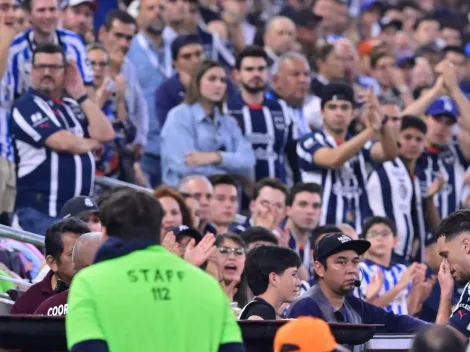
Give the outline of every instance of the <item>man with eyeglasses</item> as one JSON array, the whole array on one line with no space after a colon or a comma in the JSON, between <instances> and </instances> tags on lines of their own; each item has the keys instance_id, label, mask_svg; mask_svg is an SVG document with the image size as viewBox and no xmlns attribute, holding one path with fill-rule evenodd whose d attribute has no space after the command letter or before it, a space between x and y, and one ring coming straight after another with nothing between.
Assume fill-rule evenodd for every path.
<instances>
[{"instance_id":1,"label":"man with eyeglasses","mask_svg":"<svg viewBox=\"0 0 470 352\"><path fill-rule=\"evenodd\" d=\"M392 312L387 312L383 309L370 304L351 294L355 287L360 286L360 256L370 248L370 242L365 240L354 240L342 233L333 233L327 235L317 242L314 252L314 270L317 283L304 294L296 299L290 306L287 312L287 318L297 318L301 316L311 316L319 318L331 323L370 324L381 324L385 325L377 331L383 333L414 333L429 324L407 315L396 315ZM344 346L355 352L361 351L364 346Z\"/></svg>"},{"instance_id":2,"label":"man with eyeglasses","mask_svg":"<svg viewBox=\"0 0 470 352\"><path fill-rule=\"evenodd\" d=\"M292 137L292 123L288 106L284 101L264 98L268 83L268 58L264 49L256 46L247 46L237 57L236 64L235 77L239 83L240 87L239 93L233 94L227 102L228 114L236 118L245 136L251 143L256 155L255 176L255 182L267 177L277 178L287 183L287 173L286 164L289 160L293 166L297 164L295 149L295 142Z\"/></svg>"},{"instance_id":3,"label":"man with eyeglasses","mask_svg":"<svg viewBox=\"0 0 470 352\"><path fill-rule=\"evenodd\" d=\"M32 86L32 62L33 52L37 45L47 43L53 43L60 46L65 51L67 59L75 61L82 79L86 87L88 94L93 94L93 74L90 66L87 60L86 50L82 40L77 33L66 30L58 29L58 24L60 15L59 0L23 0L22 5L28 14L28 16L32 27L21 33L12 43L9 50L1 50L1 56L8 58L8 66L4 66L0 64L0 73L3 77L4 82L10 89L10 94L1 94L0 106L10 109L16 99L29 90Z\"/></svg>"},{"instance_id":4,"label":"man with eyeglasses","mask_svg":"<svg viewBox=\"0 0 470 352\"><path fill-rule=\"evenodd\" d=\"M361 293L364 300L376 306L399 315L417 315L424 301L430 294L436 279L435 275L426 281L426 265L415 262L408 267L392 260L393 249L398 241L395 224L387 217L375 216L365 220L363 238L371 243L371 247L364 255L364 261L359 264L364 278L361 283Z\"/></svg>"},{"instance_id":5,"label":"man with eyeglasses","mask_svg":"<svg viewBox=\"0 0 470 352\"><path fill-rule=\"evenodd\" d=\"M121 10L113 10L108 13L105 24L100 29L99 34L99 38L107 52L109 53L111 72L113 79L122 74L126 82L126 101L129 120L135 125L137 131L136 136L133 142L133 157L130 161L132 164L140 160L147 142L147 136L149 128L149 119L147 103L144 95L139 83L135 69L133 64L126 56L129 50L137 28L135 19L126 12Z\"/></svg>"},{"instance_id":6,"label":"man with eyeglasses","mask_svg":"<svg viewBox=\"0 0 470 352\"><path fill-rule=\"evenodd\" d=\"M87 95L76 63L66 61L66 54L60 46L50 43L37 45L33 54L31 75L33 88L13 105L11 129L17 157L17 188L16 211L20 225L24 230L43 235L48 227L58 219L60 209L68 200L76 195L91 195L93 188L95 161L93 152L99 149L101 144L113 140L115 136L112 126L101 110Z\"/></svg>"},{"instance_id":7,"label":"man with eyeglasses","mask_svg":"<svg viewBox=\"0 0 470 352\"><path fill-rule=\"evenodd\" d=\"M323 89L321 107L324 123L323 129L310 133L300 140L297 149L302 182L313 182L322 185L322 212L320 225L346 223L352 226L360 233L363 221L371 214L369 206L365 187L369 170L373 163L379 164L387 160L393 160L397 155L397 145L388 125L383 123L384 118L380 111L377 100L370 89L360 100L365 103L361 113L367 127L354 137L348 134L348 127L353 117L353 110L355 102L354 93L351 86L340 83L331 83ZM373 139L378 140L374 144Z\"/></svg>"},{"instance_id":8,"label":"man with eyeglasses","mask_svg":"<svg viewBox=\"0 0 470 352\"><path fill-rule=\"evenodd\" d=\"M420 183L419 179L425 177L423 168L417 163L424 150L425 137L427 130L425 122L414 116L405 115L402 119L401 126L398 136L398 147L399 155L395 160L385 162L374 170L369 176L367 184L367 192L371 210L375 216L385 216L394 221L396 227L397 241L394 251L393 258L395 262L405 264L413 260L424 261L424 251L432 240L427 230L435 227L439 220L434 203L434 196L439 193L443 185L443 178L438 178L430 185L423 190Z\"/></svg>"}]
</instances>

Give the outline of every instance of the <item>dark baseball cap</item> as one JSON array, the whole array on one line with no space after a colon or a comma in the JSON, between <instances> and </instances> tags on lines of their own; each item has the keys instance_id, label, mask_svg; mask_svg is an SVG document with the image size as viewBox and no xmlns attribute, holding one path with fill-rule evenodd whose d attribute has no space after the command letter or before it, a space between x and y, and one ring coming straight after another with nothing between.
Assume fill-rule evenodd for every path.
<instances>
[{"instance_id":1,"label":"dark baseball cap","mask_svg":"<svg viewBox=\"0 0 470 352\"><path fill-rule=\"evenodd\" d=\"M201 44L201 41L197 35L193 34L188 34L190 35L181 35L174 39L171 45L172 60L176 60L177 59L179 52L183 47L192 44Z\"/></svg>"},{"instance_id":2,"label":"dark baseball cap","mask_svg":"<svg viewBox=\"0 0 470 352\"><path fill-rule=\"evenodd\" d=\"M177 240L182 237L184 236L188 236L194 239L195 239L197 245L202 239L202 234L198 231L185 225L179 225L181 226L174 227L169 229L168 232L173 232Z\"/></svg>"},{"instance_id":3,"label":"dark baseball cap","mask_svg":"<svg viewBox=\"0 0 470 352\"><path fill-rule=\"evenodd\" d=\"M307 9L302 9L294 12L292 16L292 19L298 27L315 28L323 19L323 17L316 14L310 9L306 8Z\"/></svg>"},{"instance_id":4,"label":"dark baseball cap","mask_svg":"<svg viewBox=\"0 0 470 352\"><path fill-rule=\"evenodd\" d=\"M347 84L343 83L330 83L323 88L321 95L321 107L323 108L327 102L332 101L341 100L350 101L354 106L354 92L351 86Z\"/></svg>"},{"instance_id":5,"label":"dark baseball cap","mask_svg":"<svg viewBox=\"0 0 470 352\"><path fill-rule=\"evenodd\" d=\"M354 240L350 237L343 233L332 233L334 234L329 234L324 237L316 244L314 252L314 257L315 261L323 260L334 254L344 251L349 250L354 250L358 255L362 255L369 249L371 245L369 241L365 240Z\"/></svg>"},{"instance_id":6,"label":"dark baseball cap","mask_svg":"<svg viewBox=\"0 0 470 352\"><path fill-rule=\"evenodd\" d=\"M72 217L79 219L84 217L91 213L99 213L99 208L96 202L91 197L83 196L77 196L67 201L62 208L60 212L60 218L62 219Z\"/></svg>"},{"instance_id":7,"label":"dark baseball cap","mask_svg":"<svg viewBox=\"0 0 470 352\"><path fill-rule=\"evenodd\" d=\"M388 17L384 17L380 20L379 24L382 30L386 29L387 28L394 28L398 31L400 31L402 29L403 23L402 21L395 19L393 19Z\"/></svg>"}]
</instances>

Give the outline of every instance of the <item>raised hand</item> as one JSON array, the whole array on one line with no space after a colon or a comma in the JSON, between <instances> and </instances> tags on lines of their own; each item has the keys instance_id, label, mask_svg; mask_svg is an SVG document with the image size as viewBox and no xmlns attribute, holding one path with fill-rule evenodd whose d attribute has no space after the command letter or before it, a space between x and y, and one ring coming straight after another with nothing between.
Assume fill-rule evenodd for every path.
<instances>
[{"instance_id":1,"label":"raised hand","mask_svg":"<svg viewBox=\"0 0 470 352\"><path fill-rule=\"evenodd\" d=\"M277 225L277 221L279 214L277 207L266 204L268 205L263 206L262 209L254 213L252 219L254 226L258 226L263 227L272 231Z\"/></svg>"},{"instance_id":2,"label":"raised hand","mask_svg":"<svg viewBox=\"0 0 470 352\"><path fill-rule=\"evenodd\" d=\"M214 244L215 242L215 235L211 233L205 235L201 241L195 246L195 240L193 239L190 240L186 248L184 255L184 259L196 266L200 266L210 258L215 252L217 248Z\"/></svg>"},{"instance_id":3,"label":"raised hand","mask_svg":"<svg viewBox=\"0 0 470 352\"><path fill-rule=\"evenodd\" d=\"M378 295L383 285L384 279L383 273L382 270L378 269L372 277L370 282L366 289L366 300L369 301L374 298Z\"/></svg>"},{"instance_id":4,"label":"raised hand","mask_svg":"<svg viewBox=\"0 0 470 352\"><path fill-rule=\"evenodd\" d=\"M183 255L182 254L179 248L179 244L176 242L176 238L173 232L171 231L166 234L161 243L161 245L168 249L171 252L179 256Z\"/></svg>"},{"instance_id":5,"label":"raised hand","mask_svg":"<svg viewBox=\"0 0 470 352\"><path fill-rule=\"evenodd\" d=\"M64 84L66 92L74 99L77 99L86 94L86 92L82 77L75 61L69 60L66 65L65 74L65 79Z\"/></svg>"},{"instance_id":6,"label":"raised hand","mask_svg":"<svg viewBox=\"0 0 470 352\"><path fill-rule=\"evenodd\" d=\"M451 299L452 296L454 291L454 287L455 285L454 280L451 274L451 271L450 266L447 260L448 259L443 259L441 263L440 268L438 275L438 278L441 289L441 295Z\"/></svg>"},{"instance_id":7,"label":"raised hand","mask_svg":"<svg viewBox=\"0 0 470 352\"><path fill-rule=\"evenodd\" d=\"M435 180L430 184L427 190L426 197L432 197L437 194L440 193L446 182L444 177L443 176L439 174Z\"/></svg>"}]
</instances>

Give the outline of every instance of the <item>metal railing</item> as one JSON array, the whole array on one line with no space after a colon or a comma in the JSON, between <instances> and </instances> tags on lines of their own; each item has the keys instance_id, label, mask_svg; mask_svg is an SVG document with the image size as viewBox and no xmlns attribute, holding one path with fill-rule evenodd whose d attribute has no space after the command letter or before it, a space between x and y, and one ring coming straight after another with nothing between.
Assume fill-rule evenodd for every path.
<instances>
[{"instance_id":1,"label":"metal railing","mask_svg":"<svg viewBox=\"0 0 470 352\"><path fill-rule=\"evenodd\" d=\"M109 177L101 176L96 176L95 179L96 184L109 188L123 187L127 187L132 188L137 190L151 193L153 190L149 188L144 187L114 179Z\"/></svg>"},{"instance_id":2,"label":"metal railing","mask_svg":"<svg viewBox=\"0 0 470 352\"><path fill-rule=\"evenodd\" d=\"M29 243L39 247L44 247L44 237L33 233L13 228L5 225L0 225L0 237L4 237L16 240L22 242Z\"/></svg>"}]
</instances>

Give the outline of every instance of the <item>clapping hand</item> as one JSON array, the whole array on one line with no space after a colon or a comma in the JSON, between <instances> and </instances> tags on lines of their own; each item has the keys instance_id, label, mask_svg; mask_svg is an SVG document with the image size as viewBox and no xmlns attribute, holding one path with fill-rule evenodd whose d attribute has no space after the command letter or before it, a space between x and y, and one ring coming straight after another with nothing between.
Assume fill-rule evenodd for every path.
<instances>
[{"instance_id":1,"label":"clapping hand","mask_svg":"<svg viewBox=\"0 0 470 352\"><path fill-rule=\"evenodd\" d=\"M215 241L215 235L211 233L207 233L200 242L196 246L194 238L190 240L185 250L184 259L196 266L200 266L210 258L214 254L216 250Z\"/></svg>"},{"instance_id":2,"label":"clapping hand","mask_svg":"<svg viewBox=\"0 0 470 352\"><path fill-rule=\"evenodd\" d=\"M86 94L86 92L82 77L75 61L69 60L66 65L65 74L65 81L64 83L66 92L75 100Z\"/></svg>"},{"instance_id":3,"label":"clapping hand","mask_svg":"<svg viewBox=\"0 0 470 352\"><path fill-rule=\"evenodd\" d=\"M359 101L360 102L364 103L362 114L363 114L362 120L363 120L367 127L372 128L374 132L378 133L381 130L384 117L381 111L380 106L378 102L376 97L371 88L369 88L363 92L361 96L358 97Z\"/></svg>"},{"instance_id":4,"label":"clapping hand","mask_svg":"<svg viewBox=\"0 0 470 352\"><path fill-rule=\"evenodd\" d=\"M179 248L179 244L176 242L176 238L173 232L171 231L167 233L163 239L161 244L171 252L179 256L183 255L182 254Z\"/></svg>"},{"instance_id":5,"label":"clapping hand","mask_svg":"<svg viewBox=\"0 0 470 352\"><path fill-rule=\"evenodd\" d=\"M430 184L427 190L426 197L430 198L441 192L442 189L446 182L443 176L442 175L438 175L436 179Z\"/></svg>"},{"instance_id":6,"label":"clapping hand","mask_svg":"<svg viewBox=\"0 0 470 352\"><path fill-rule=\"evenodd\" d=\"M379 293L383 285L384 279L383 273L382 270L378 269L374 274L371 279L371 281L367 287L366 290L366 300L369 301L376 297Z\"/></svg>"}]
</instances>

